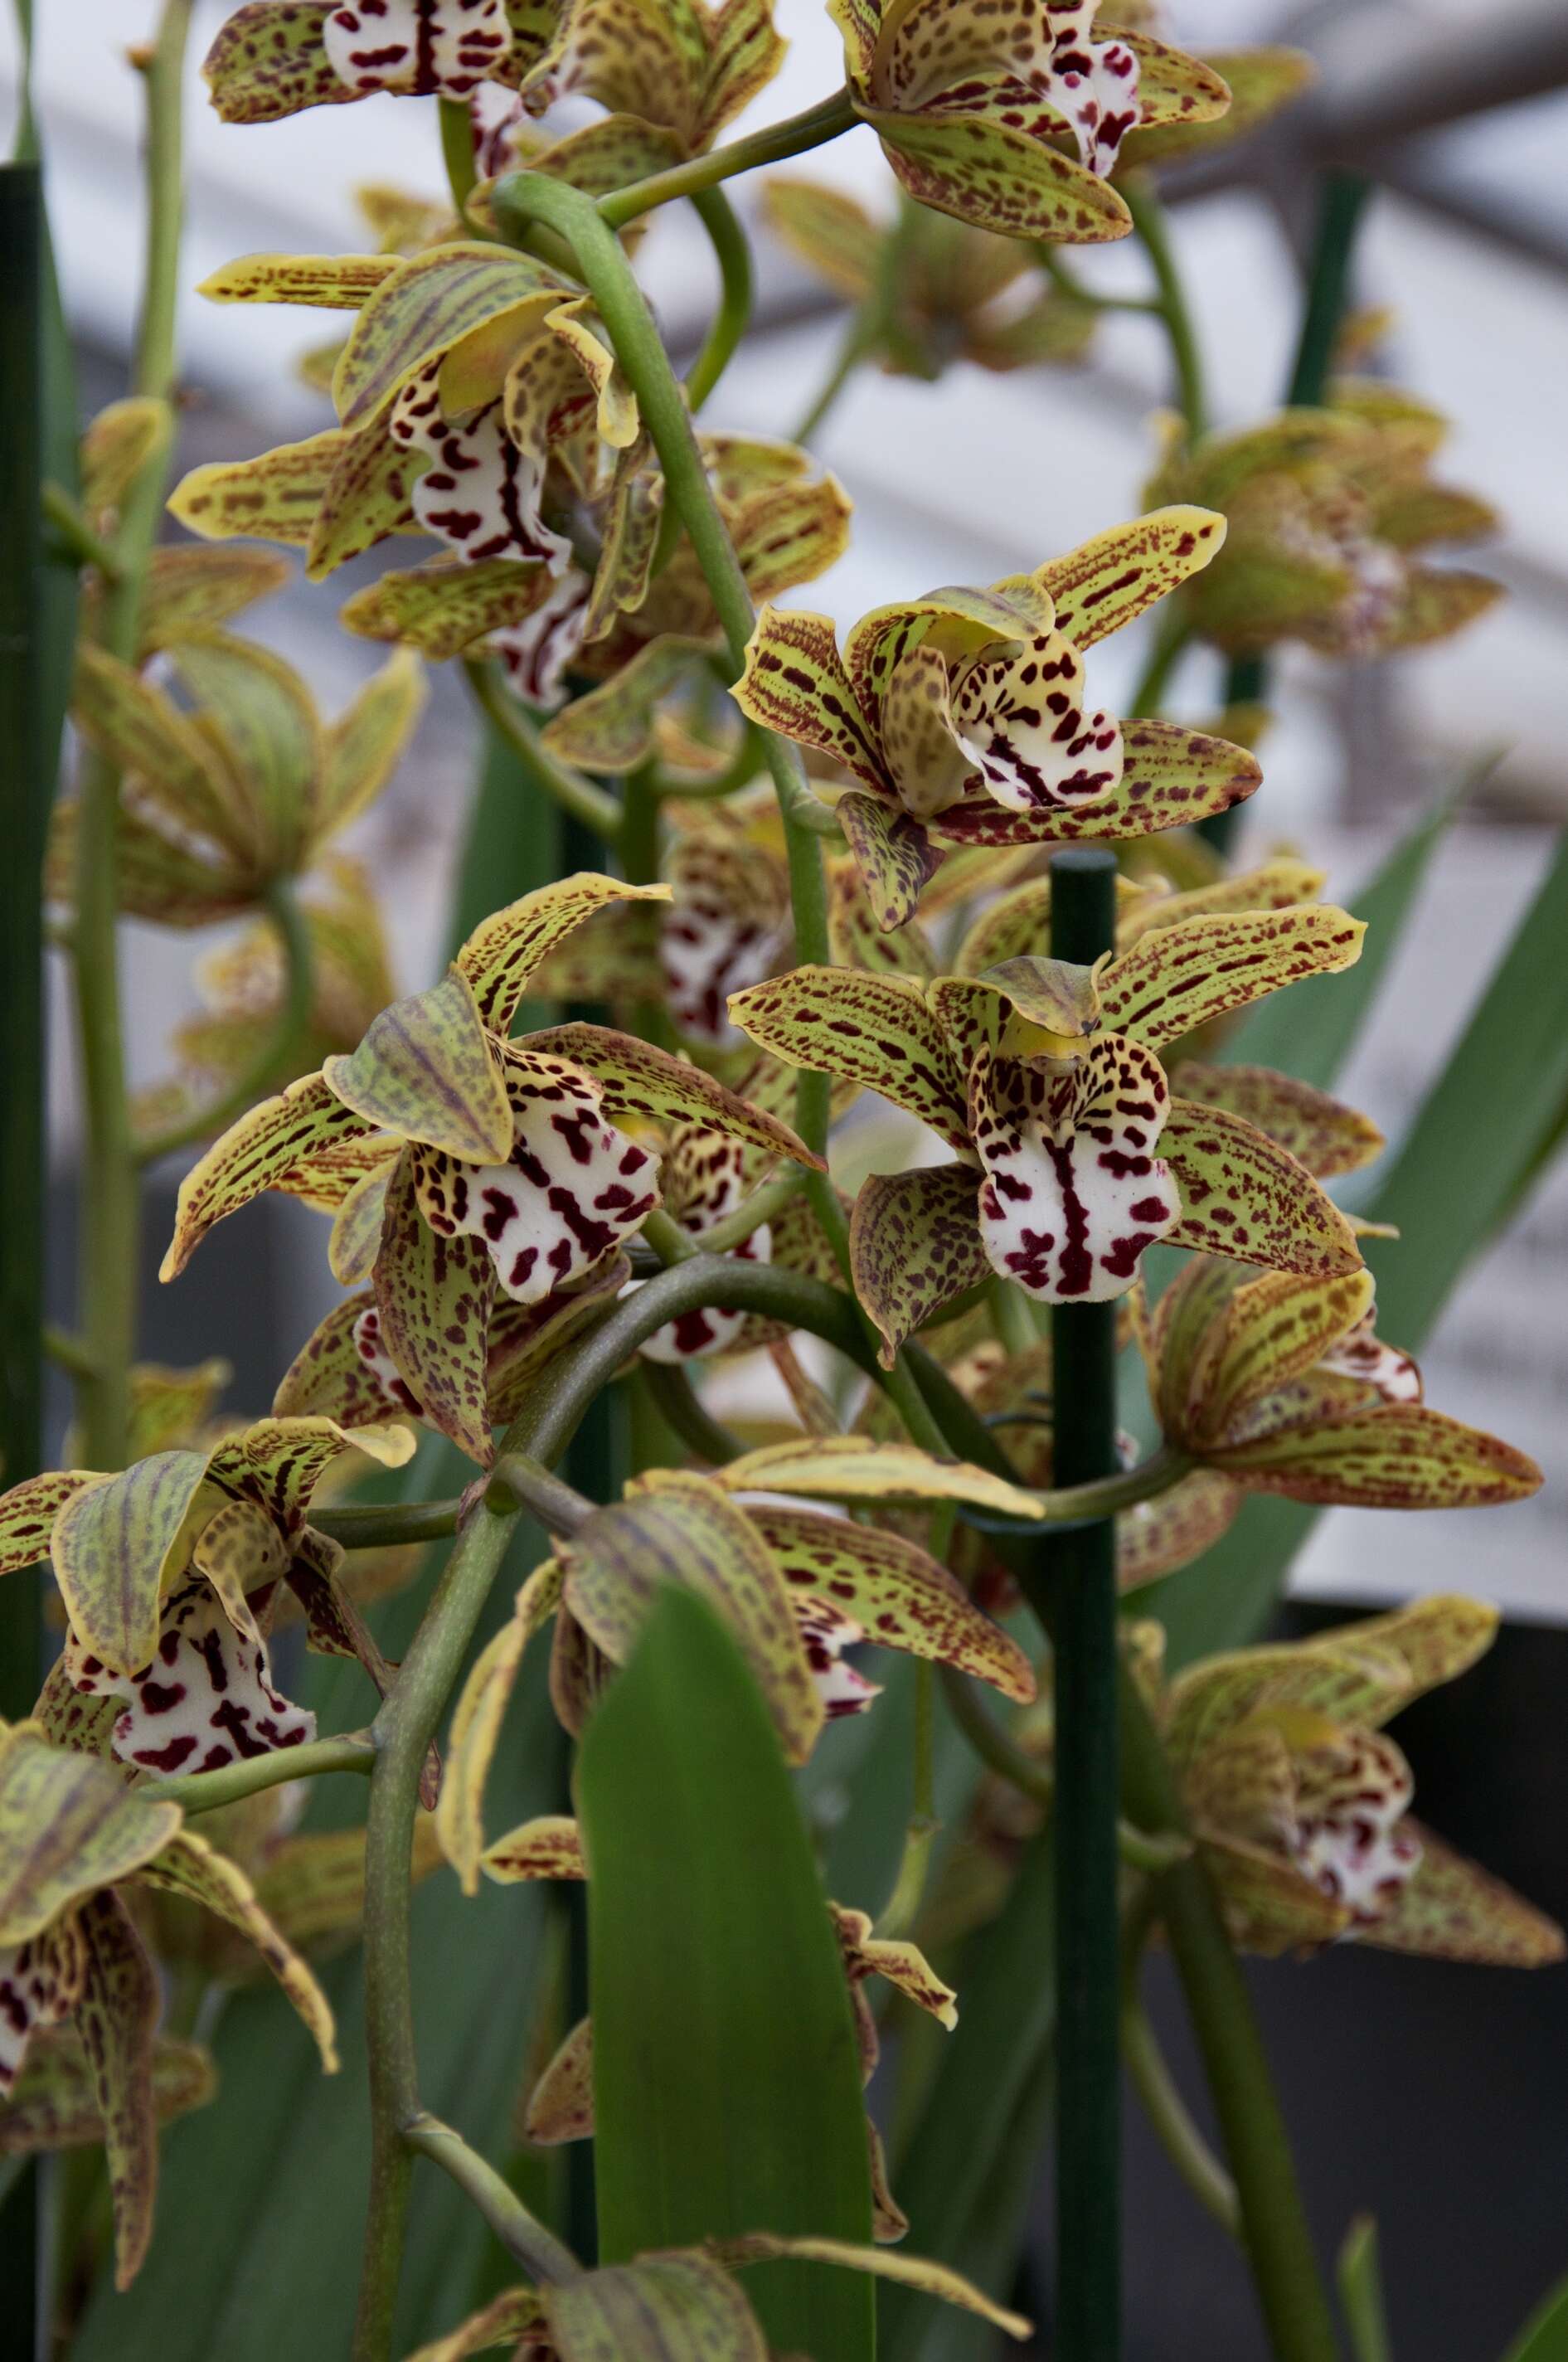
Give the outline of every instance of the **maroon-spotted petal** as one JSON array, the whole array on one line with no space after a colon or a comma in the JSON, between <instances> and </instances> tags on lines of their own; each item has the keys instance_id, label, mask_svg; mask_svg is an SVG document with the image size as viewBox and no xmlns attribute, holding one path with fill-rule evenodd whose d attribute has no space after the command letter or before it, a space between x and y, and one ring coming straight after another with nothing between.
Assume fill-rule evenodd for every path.
<instances>
[{"instance_id":1,"label":"maroon-spotted petal","mask_svg":"<svg viewBox=\"0 0 1568 2362\"><path fill-rule=\"evenodd\" d=\"M237 1633L207 1582L199 1578L172 1594L164 1606L158 1650L150 1664L132 1676L113 1672L70 1635L66 1650L67 1669L74 1687L83 1694L122 1696L128 1701L113 1727L113 1752L136 1769L168 1776L211 1770L315 1738L315 1714L289 1703L272 1685L266 1643Z\"/></svg>"}]
</instances>

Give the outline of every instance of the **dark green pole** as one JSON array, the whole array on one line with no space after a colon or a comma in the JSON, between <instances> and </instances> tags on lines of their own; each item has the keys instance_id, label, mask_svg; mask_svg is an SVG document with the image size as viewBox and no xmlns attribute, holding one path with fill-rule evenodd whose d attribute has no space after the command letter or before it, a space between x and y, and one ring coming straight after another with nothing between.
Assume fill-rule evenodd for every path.
<instances>
[{"instance_id":1,"label":"dark green pole","mask_svg":"<svg viewBox=\"0 0 1568 2362\"><path fill-rule=\"evenodd\" d=\"M1348 291L1351 257L1371 184L1360 174L1331 170L1322 177L1318 221L1308 274L1304 311L1286 399L1288 407L1311 407L1322 401ZM1262 702L1268 690L1268 663L1262 652L1234 657L1227 669L1225 705ZM1240 806L1199 822L1199 831L1222 852L1227 847L1240 819Z\"/></svg>"},{"instance_id":2,"label":"dark green pole","mask_svg":"<svg viewBox=\"0 0 1568 2362\"><path fill-rule=\"evenodd\" d=\"M1121 2351L1121 2180L1118 2024L1119 1947L1117 1819L1119 1806L1117 1607L1114 1523L1109 1519L1043 1545L1053 1635L1056 1784L1055 1807L1059 2011L1055 2356L1058 2362L1114 2362ZM1110 1474L1117 1465L1115 1437L1116 1305L1067 1302L1053 1307L1054 1485L1066 1486ZM1086 967L1113 945L1116 862L1108 850L1083 847L1058 854L1052 864L1052 955Z\"/></svg>"}]
</instances>

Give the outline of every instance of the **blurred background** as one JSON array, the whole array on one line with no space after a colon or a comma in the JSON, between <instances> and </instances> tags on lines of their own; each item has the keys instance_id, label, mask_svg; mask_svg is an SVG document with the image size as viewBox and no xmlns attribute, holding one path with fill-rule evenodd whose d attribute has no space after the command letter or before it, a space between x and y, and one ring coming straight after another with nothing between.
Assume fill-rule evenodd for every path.
<instances>
[{"instance_id":1,"label":"blurred background","mask_svg":"<svg viewBox=\"0 0 1568 2362\"><path fill-rule=\"evenodd\" d=\"M1352 668L1290 652L1275 668L1264 789L1244 813L1242 859L1290 844L1329 870L1329 892L1349 905L1400 833L1487 749L1499 756L1444 841L1341 1089L1397 1141L1529 903L1568 811L1568 9L1562 0L1168 1L1170 36L1197 53L1258 39L1300 45L1319 61L1317 89L1256 140L1165 176L1174 236L1205 346L1216 423L1242 425L1275 407L1290 364L1316 166L1328 156L1371 172L1376 185L1357 252L1353 304L1392 312L1375 366L1452 419L1440 473L1496 504L1505 530L1476 559L1510 594L1477 624L1428 653ZM1325 2246L1364 2195L1380 2214L1401 2354L1432 2362L1489 2362L1563 2261L1568 2065L1562 1978L1496 1982L1360 1952L1257 1981ZM1568 1781L1568 1161L1559 1157L1453 1296L1423 1357L1432 1399L1535 1453L1549 1480L1537 1498L1479 1518L1333 1513L1319 1519L1293 1575L1295 1628L1357 1605L1452 1587L1497 1600L1511 1626L1487 1665L1401 1725L1431 1819L1550 1909L1568 1915L1561 1802ZM997 377L959 361L934 385L862 370L815 441L856 504L850 556L793 601L848 621L879 600L1030 567L1138 509L1168 387L1165 342L1148 319L1107 315L1083 363ZM38 86L64 297L79 350L83 416L121 392L139 273L138 91L123 52L151 29L152 0L58 0L39 7ZM435 199L444 188L434 110L384 98L257 128L226 128L202 105L195 64L228 8L210 0L193 38L186 286L242 251L361 248L356 186L390 182ZM191 1364L225 1341L239 1407L257 1409L332 1295L317 1219L280 1199L251 1207L193 1288L154 1286L179 1164L149 1194L144 1351ZM414 751L353 841L379 877L403 990L432 977L471 792L477 735L461 685L438 670ZM326 404L293 368L322 335L315 315L213 307L184 297L182 464L248 455L326 424ZM1220 2240L1131 2124L1134 2352L1168 2362L1258 2353L1256 2317ZM834 367L845 307L756 223L756 325L710 409L713 425L790 434ZM247 619L337 708L383 652L335 628L337 607L386 554L314 588L300 580ZM168 1035L193 1006L191 938L132 925L126 944L134 1081L165 1073ZM647 236L640 266L677 357L697 345L714 293L710 250L680 206ZM741 129L807 105L842 78L838 38L818 0L776 0L790 57ZM58 1310L67 1309L75 1152L70 1029L62 1005L53 1024ZM791 167L890 212L891 183L873 138L860 131ZM1143 257L1110 248L1073 258L1081 279L1104 292L1142 292ZM1146 653L1129 634L1095 658L1096 699L1116 711ZM1219 659L1201 655L1181 674L1175 710L1198 721L1219 705ZM0 137L15 95L9 17L0 28ZM1185 2066L1177 2014L1162 2007L1164 2039Z\"/></svg>"}]
</instances>

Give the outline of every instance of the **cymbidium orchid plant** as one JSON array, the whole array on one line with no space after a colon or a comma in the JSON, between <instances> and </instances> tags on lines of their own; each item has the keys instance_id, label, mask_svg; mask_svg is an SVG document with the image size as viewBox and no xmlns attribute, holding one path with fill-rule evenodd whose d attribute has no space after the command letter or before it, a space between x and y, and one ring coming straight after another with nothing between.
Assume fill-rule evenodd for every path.
<instances>
[{"instance_id":1,"label":"cymbidium orchid plant","mask_svg":"<svg viewBox=\"0 0 1568 2362\"><path fill-rule=\"evenodd\" d=\"M150 274L135 386L92 421L42 507L80 590L81 644L23 665L28 693L71 679L75 781L55 810L46 877L83 1043L82 1281L74 1324L50 1341L77 1395L58 1451L13 1422L1 1506L0 2156L86 2152L50 2205L55 2257L28 2344L67 2351L97 2271L100 2175L114 2220L116 2352L164 2356L173 2288L191 2354L228 2351L236 2315L205 2285L292 2288L295 2258L267 2204L275 2169L312 2241L311 2299L264 2323L298 2362L448 2362L491 2348L563 2362L866 2362L922 2352L931 2297L1021 2339L1015 2244L1053 2083L1063 2222L1055 2314L1063 2362L1116 2347L1116 2040L1178 2169L1211 2196L1227 2180L1178 2109L1135 2002L1143 1947L1163 1930L1195 2014L1245 2248L1279 2362L1322 2362L1334 2339L1235 1949L1308 1953L1337 1939L1524 1966L1561 1954L1551 1921L1412 1821L1413 1773L1383 1726L1486 1647L1493 1610L1437 1598L1300 1641L1263 1641L1209 1569L1256 1492L1304 1505L1460 1510L1522 1499L1540 1479L1522 1452L1426 1405L1415 1360L1375 1326L1387 1220L1336 1193L1381 1154L1378 1123L1247 1041L1270 997L1353 991L1365 927L1294 849L1227 859L1237 809L1265 791L1257 681L1198 729L1160 710L1171 666L1199 640L1245 659L1290 638L1328 657L1391 651L1456 630L1493 591L1417 554L1491 522L1427 474L1441 425L1417 397L1345 379L1215 431L1156 191L1165 162L1254 128L1309 78L1294 51L1187 55L1142 0L832 0L845 83L795 118L720 140L775 75L785 45L764 0L248 0L219 28L204 75L232 136L316 108L392 105L447 187L362 191L369 252L242 255L203 282L207 299L343 315L301 371L334 418L282 447L175 468L182 0L164 0L147 72ZM1146 510L1053 556L1049 521L995 518L1020 567L987 589L906 584L847 630L791 602L845 552L852 493L805 447L854 369L1030 370L1084 356L1106 311L1166 332L1182 406ZM269 1194L321 1212L335 1302L286 1352L263 1417L223 1405L229 1366L137 1361L140 1167L185 1154L162 1278ZM856 307L833 377L799 436L693 424L746 328L748 241L723 190L868 124L891 171L872 208L793 175L763 183L769 226ZM420 988L361 819L414 753L427 665L450 664L488 747L445 969ZM422 535L423 562L361 568L340 624L395 649L337 717L241 623L254 601ZM165 1084L127 1088L116 925L210 930ZM689 202L715 249L722 292L682 381L636 277L644 220ZM265 1964L336 2070L333 2008L304 1954L358 1946L329 1980L356 2037L329 2140L260 2001L227 2002ZM1065 250L1129 236L1145 251L1154 292L1111 296L1079 280ZM1096 650L1164 602L1133 714L1117 713ZM42 1217L20 1191L3 1225L7 1270L43 1266ZM6 1294L8 1371L41 1343L22 1287ZM1177 1572L1227 1646L1181 1649ZM183 2116L147 2275L161 2124ZM365 1778L367 1812L315 1811L328 1774Z\"/></svg>"}]
</instances>

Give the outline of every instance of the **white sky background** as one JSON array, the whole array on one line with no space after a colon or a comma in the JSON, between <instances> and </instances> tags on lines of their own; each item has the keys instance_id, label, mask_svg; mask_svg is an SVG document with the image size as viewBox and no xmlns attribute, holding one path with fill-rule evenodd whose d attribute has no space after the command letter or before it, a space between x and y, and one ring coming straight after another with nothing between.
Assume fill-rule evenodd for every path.
<instances>
[{"instance_id":1,"label":"white sky background","mask_svg":"<svg viewBox=\"0 0 1568 2362\"><path fill-rule=\"evenodd\" d=\"M1561 278L1386 194L1374 204L1361 248L1357 300L1398 307L1389 369L1454 421L1441 471L1496 502L1507 522L1502 547L1484 559L1517 593L1464 637L1401 666L1401 697L1418 744L1450 761L1482 744L1508 740L1507 780L1541 814L1568 812L1568 469L1562 460L1568 307ZM996 378L959 366L936 387L862 373L820 440L857 504L852 553L795 600L848 620L872 603L945 579L980 580L1040 560L1135 509L1153 444L1146 419L1168 395L1158 326L1126 315L1107 325L1094 371ZM1329 1518L1305 1561L1309 1584L1372 1593L1463 1585L1537 1613L1568 1613L1568 1462L1562 1437L1568 1390L1568 1183L1561 1176L1456 1300L1427 1363L1433 1399L1497 1428L1546 1461L1558 1480L1540 1501L1480 1519ZM204 105L196 64L227 6L198 6L190 74L187 286L244 250L355 248L362 240L350 193L358 182L390 181L436 195L443 185L433 108L383 98L254 127L224 127ZM139 84L122 57L155 23L153 0L39 0L38 95L50 156L51 207L72 320L102 349L126 348L139 273ZM1466 832L1441 864L1427 920L1348 1083L1389 1131L1456 1032L1540 867L1544 839L1525 830ZM1274 405L1288 363L1297 310L1290 259L1271 215L1251 196L1230 196L1180 208L1174 224L1221 423L1242 422ZM323 424L322 405L291 377L287 357L321 338L320 317L208 305L188 292L180 320L184 381L251 414L250 450ZM394 872L400 976L417 985L433 952L450 851L461 824L460 748L441 741L441 760L371 823L370 852ZM1281 723L1251 822L1254 844L1300 833L1315 855L1331 844L1339 762L1322 667L1303 658L1282 667ZM1444 137L1430 151L1459 182L1485 183L1568 234L1568 98L1558 97ZM842 315L759 341L737 360L711 407L714 423L785 433L822 381ZM256 619L335 702L377 654L331 629L340 594L329 584L293 595ZM711 260L692 218L675 207L646 240L639 264L671 338L699 334L713 290ZM838 39L818 0L776 0L790 53L741 129L809 105L843 78ZM186 1000L190 944L138 929L133 982L141 1032L156 1043ZM1265 0L1169 0L1172 32L1195 50L1270 35L1287 13ZM876 204L889 187L875 140L860 132L787 168L838 182ZM1078 257L1086 279L1124 289L1142 283L1142 258L1128 246ZM1096 694L1114 708L1140 652L1115 641L1097 659ZM760 300L804 292L804 276L759 237ZM1474 18L1462 0L1406 0L1412 35ZM1344 846L1331 885L1346 894L1378 850L1364 833ZM17 61L8 10L0 29L0 130L8 116ZM1195 665L1183 698L1198 714L1213 685Z\"/></svg>"}]
</instances>

